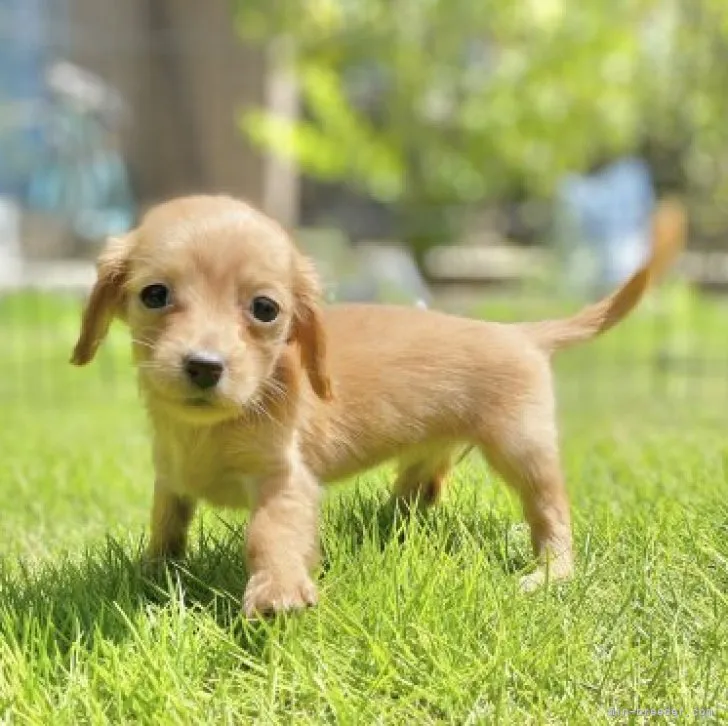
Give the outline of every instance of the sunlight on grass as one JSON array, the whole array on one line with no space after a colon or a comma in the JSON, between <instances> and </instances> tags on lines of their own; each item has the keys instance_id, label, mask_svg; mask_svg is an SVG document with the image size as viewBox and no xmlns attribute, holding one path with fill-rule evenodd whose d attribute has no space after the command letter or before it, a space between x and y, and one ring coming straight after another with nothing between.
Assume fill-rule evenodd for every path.
<instances>
[{"instance_id":1,"label":"sunlight on grass","mask_svg":"<svg viewBox=\"0 0 728 726\"><path fill-rule=\"evenodd\" d=\"M475 456L466 460L454 473L442 508L405 520L385 507L390 470L386 467L329 492L324 510L320 607L301 616L250 625L240 618L239 605L245 578L242 556L242 515L207 510L195 524L191 555L181 568L156 581L143 577L137 560L146 532L152 473L146 423L137 399L123 330L115 330L100 359L83 371L66 364L77 326L78 301L27 297L0 300L0 333L12 352L0 360L0 508L0 717L11 723L365 723L609 723L608 708L674 707L691 723L694 708L714 708L716 723L726 719L728 674L728 439L725 426L726 380L696 380L683 370L662 372L656 384L652 363L654 319L649 309L594 346L564 354L558 365L565 468L573 503L578 570L574 581L525 598L516 594L517 572L532 562L516 501ZM719 315L706 304L694 332L717 356L728 353L714 338Z\"/></svg>"}]
</instances>

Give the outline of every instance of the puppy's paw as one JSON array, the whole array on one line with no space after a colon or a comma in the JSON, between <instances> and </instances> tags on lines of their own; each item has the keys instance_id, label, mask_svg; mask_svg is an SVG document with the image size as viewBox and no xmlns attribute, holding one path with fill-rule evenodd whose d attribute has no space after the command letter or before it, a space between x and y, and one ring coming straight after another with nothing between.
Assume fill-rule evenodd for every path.
<instances>
[{"instance_id":1,"label":"puppy's paw","mask_svg":"<svg viewBox=\"0 0 728 726\"><path fill-rule=\"evenodd\" d=\"M519 583L519 588L520 592L526 594L534 592L545 584L546 580L546 573L541 569L537 569L536 571L520 578Z\"/></svg>"},{"instance_id":2,"label":"puppy's paw","mask_svg":"<svg viewBox=\"0 0 728 726\"><path fill-rule=\"evenodd\" d=\"M167 566L179 563L184 557L184 549L163 549L148 547L141 558L141 568L143 573L149 576L158 576L164 572Z\"/></svg>"},{"instance_id":3,"label":"puppy's paw","mask_svg":"<svg viewBox=\"0 0 728 726\"><path fill-rule=\"evenodd\" d=\"M253 574L248 582L243 599L243 607L246 617L251 618L258 616L300 610L314 605L319 601L316 586L307 574L303 573L297 576L281 578L264 571Z\"/></svg>"},{"instance_id":4,"label":"puppy's paw","mask_svg":"<svg viewBox=\"0 0 728 726\"><path fill-rule=\"evenodd\" d=\"M519 587L520 592L526 594L534 592L545 585L548 582L553 583L562 582L570 578L573 571L571 565L566 563L552 565L548 570L544 567L540 567L532 573L531 573L520 578Z\"/></svg>"}]
</instances>

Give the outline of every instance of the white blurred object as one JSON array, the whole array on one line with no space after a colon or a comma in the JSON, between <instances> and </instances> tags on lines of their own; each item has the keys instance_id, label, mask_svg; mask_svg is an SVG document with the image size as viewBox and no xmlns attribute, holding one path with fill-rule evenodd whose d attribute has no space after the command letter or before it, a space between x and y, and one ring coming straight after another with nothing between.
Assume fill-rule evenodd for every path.
<instances>
[{"instance_id":1,"label":"white blurred object","mask_svg":"<svg viewBox=\"0 0 728 726\"><path fill-rule=\"evenodd\" d=\"M397 245L374 242L362 242L355 246L351 245L345 234L334 228L310 228L297 231L297 240L304 252L315 260L323 285L327 302L370 302L412 304L425 309L431 304L431 294L411 253L405 248Z\"/></svg>"},{"instance_id":2,"label":"white blurred object","mask_svg":"<svg viewBox=\"0 0 728 726\"><path fill-rule=\"evenodd\" d=\"M431 301L431 294L410 252L406 249L397 245L359 244L357 251L362 262L362 268L367 277L374 281L377 290L376 297L378 302L405 304L414 304L420 307L427 307Z\"/></svg>"},{"instance_id":3,"label":"white blurred object","mask_svg":"<svg viewBox=\"0 0 728 726\"><path fill-rule=\"evenodd\" d=\"M16 285L22 277L23 269L20 242L20 208L14 200L8 197L0 197L0 287Z\"/></svg>"},{"instance_id":4,"label":"white blurred object","mask_svg":"<svg viewBox=\"0 0 728 726\"><path fill-rule=\"evenodd\" d=\"M57 95L75 103L78 107L87 111L99 113L117 122L122 122L128 120L128 109L121 94L95 74L70 62L64 60L52 64L46 71L45 79L49 89Z\"/></svg>"},{"instance_id":5,"label":"white blurred object","mask_svg":"<svg viewBox=\"0 0 728 726\"><path fill-rule=\"evenodd\" d=\"M424 267L429 276L441 280L513 281L536 276L548 262L550 255L548 251L536 248L519 248L511 244L483 245L451 245L435 247L427 252L424 259Z\"/></svg>"}]
</instances>

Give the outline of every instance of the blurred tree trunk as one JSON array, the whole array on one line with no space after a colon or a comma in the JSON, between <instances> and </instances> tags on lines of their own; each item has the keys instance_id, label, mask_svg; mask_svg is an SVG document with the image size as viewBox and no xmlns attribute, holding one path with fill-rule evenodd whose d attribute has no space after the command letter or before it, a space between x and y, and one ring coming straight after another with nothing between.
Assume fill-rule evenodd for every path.
<instances>
[{"instance_id":1,"label":"blurred tree trunk","mask_svg":"<svg viewBox=\"0 0 728 726\"><path fill-rule=\"evenodd\" d=\"M158 200L185 193L227 193L248 199L287 224L295 224L298 210L297 172L294 167L274 162L271 157L253 148L238 129L237 115L242 108L277 105L287 114L295 113L295 89L285 89L277 72L271 73L271 57L266 48L243 43L237 36L229 3L225 0L68 0L72 35L68 58L96 73L118 89L129 104L134 118L125 133L124 148L140 202L144 207Z\"/></svg>"}]
</instances>

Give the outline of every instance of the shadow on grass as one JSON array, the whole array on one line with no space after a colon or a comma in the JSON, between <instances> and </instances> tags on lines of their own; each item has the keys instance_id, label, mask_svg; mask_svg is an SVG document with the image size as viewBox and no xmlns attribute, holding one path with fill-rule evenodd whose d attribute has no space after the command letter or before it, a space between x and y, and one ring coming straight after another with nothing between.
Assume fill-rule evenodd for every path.
<instances>
[{"instance_id":1,"label":"shadow on grass","mask_svg":"<svg viewBox=\"0 0 728 726\"><path fill-rule=\"evenodd\" d=\"M241 597L247 577L242 556L242 532L231 531L218 537L200 530L198 539L183 562L166 566L151 572L142 566L142 542L133 547L111 538L78 560L47 563L32 571L21 565L10 572L8 567L0 565L0 637L19 646L62 655L79 646L91 650L98 640L121 642L135 636L135 618L140 610L150 612L169 607L203 610L223 628L234 631L243 647L254 655L262 650L266 641L264 624L246 623L241 616Z\"/></svg>"},{"instance_id":2,"label":"shadow on grass","mask_svg":"<svg viewBox=\"0 0 728 726\"><path fill-rule=\"evenodd\" d=\"M323 570L327 570L342 550L353 555L365 547L374 547L381 550L395 542L405 546L408 541L424 537L436 540L441 551L448 555L456 555L464 551L475 551L510 574L522 570L533 562L530 553L524 545L525 526L481 506L474 488L470 490L474 496L460 496L445 504L430 507L398 503L391 498L388 491L356 487L348 498L338 501L325 509L323 517Z\"/></svg>"},{"instance_id":3,"label":"shadow on grass","mask_svg":"<svg viewBox=\"0 0 728 726\"><path fill-rule=\"evenodd\" d=\"M243 555L243 529L230 526L226 531L209 532L200 527L185 561L167 566L152 575L141 566L142 541L130 545L110 538L102 545L85 553L80 560L53 561L33 570L20 565L12 570L0 560L0 637L21 647L67 656L73 647L93 648L98 639L119 642L134 637L136 613L182 605L187 609L202 610L223 629L234 634L240 646L252 655L261 655L271 632L270 621L248 622L241 616L241 598L247 578ZM522 569L529 561L518 548L509 547L511 523L474 506L438 507L427 510L415 508L407 512L389 502L387 493L356 488L351 495L324 508L321 577L343 558L355 564L359 552L366 547L406 546L413 537L434 537L443 553L453 555L465 550L484 556L509 573Z\"/></svg>"}]
</instances>

